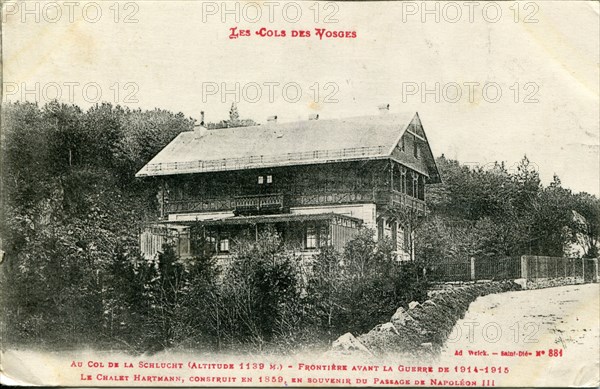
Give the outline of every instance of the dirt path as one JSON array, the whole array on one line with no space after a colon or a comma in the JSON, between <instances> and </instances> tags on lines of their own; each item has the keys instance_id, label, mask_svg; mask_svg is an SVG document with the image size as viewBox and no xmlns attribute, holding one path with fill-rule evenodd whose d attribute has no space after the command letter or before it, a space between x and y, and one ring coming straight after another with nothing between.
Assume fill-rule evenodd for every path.
<instances>
[{"instance_id":1,"label":"dirt path","mask_svg":"<svg viewBox=\"0 0 600 389\"><path fill-rule=\"evenodd\" d=\"M498 373L495 385L556 386L595 386L599 385L600 357L600 284L586 284L534 290L511 292L481 297L472 303L465 317L457 323L440 358L439 364L446 364L470 366L507 367L511 370L509 374ZM456 355L462 351L462 356Z\"/></svg>"}]
</instances>

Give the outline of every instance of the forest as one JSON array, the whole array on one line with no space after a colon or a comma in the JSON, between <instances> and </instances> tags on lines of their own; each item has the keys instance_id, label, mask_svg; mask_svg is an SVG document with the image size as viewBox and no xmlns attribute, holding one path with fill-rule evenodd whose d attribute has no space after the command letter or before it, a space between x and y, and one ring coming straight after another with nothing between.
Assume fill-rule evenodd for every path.
<instances>
[{"instance_id":1,"label":"forest","mask_svg":"<svg viewBox=\"0 0 600 389\"><path fill-rule=\"evenodd\" d=\"M2 171L0 241L4 254L0 267L1 313L0 332L2 347L20 346L53 349L87 346L122 350L134 353L175 348L227 351L296 352L305 348L324 347L343 333L366 331L412 301L422 301L431 283L426 270L438 261L460 261L472 257L494 259L524 254L597 257L600 232L600 200L589 193L575 193L562 186L559 176L543 186L535 165L524 156L518 165L508 168L501 162L485 167L466 166L443 155L436 159L443 183L428 186L426 196L431 212L417 226L416 261L403 263L393 260L390 241L373 242L373 232L365 229L340 253L327 248L314 258L311 274L304 274L297 258L282 249L282 242L275 232L267 231L255 242L240 242L228 267L219 266L209 250L201 257L182 260L167 246L156 260L143 260L138 250L138 235L143 223L157 218L156 188L153 181L134 178L135 173L180 132L192 130L195 120L169 111L132 109L105 103L86 109L53 101L42 106L32 102L3 103L1 143ZM206 125L212 129L253 125L252 119L242 119L233 105L228 119Z\"/></svg>"}]
</instances>

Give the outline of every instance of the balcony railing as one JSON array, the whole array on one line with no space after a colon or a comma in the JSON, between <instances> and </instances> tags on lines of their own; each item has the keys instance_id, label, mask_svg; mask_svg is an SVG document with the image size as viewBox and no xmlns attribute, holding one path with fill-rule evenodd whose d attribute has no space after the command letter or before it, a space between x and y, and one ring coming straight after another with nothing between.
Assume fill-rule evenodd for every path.
<instances>
[{"instance_id":1,"label":"balcony railing","mask_svg":"<svg viewBox=\"0 0 600 389\"><path fill-rule=\"evenodd\" d=\"M418 212L427 213L428 209L426 205L425 201L419 199L397 191L392 190L388 192L389 194L389 202L391 206L400 206L409 208Z\"/></svg>"},{"instance_id":2,"label":"balcony railing","mask_svg":"<svg viewBox=\"0 0 600 389\"><path fill-rule=\"evenodd\" d=\"M295 206L309 206L327 204L363 203L373 202L373 190L360 190L358 191L345 191L325 193L302 194L291 196L291 203Z\"/></svg>"},{"instance_id":3,"label":"balcony railing","mask_svg":"<svg viewBox=\"0 0 600 389\"><path fill-rule=\"evenodd\" d=\"M368 157L380 156L385 154L389 151L387 147L381 146L348 148L333 150L319 150L304 152L295 152L273 155L263 155L235 158L230 158L214 160L202 160L182 162L154 163L146 165L138 174L139 176L191 172L206 172L245 169L251 167L264 166L285 165L301 163L310 163L310 161L328 161L354 159Z\"/></svg>"},{"instance_id":4,"label":"balcony railing","mask_svg":"<svg viewBox=\"0 0 600 389\"><path fill-rule=\"evenodd\" d=\"M167 213L205 212L209 212L229 210L233 209L234 205L234 199L223 197L225 198L190 199L180 200L174 201L170 201L165 204L165 209Z\"/></svg>"},{"instance_id":5,"label":"balcony railing","mask_svg":"<svg viewBox=\"0 0 600 389\"><path fill-rule=\"evenodd\" d=\"M323 193L301 194L292 194L288 195L278 194L267 194L217 198L176 200L165 204L167 213L205 212L232 211L237 214L249 214L282 212L287 207L295 207L340 204L375 203L386 206L402 206L420 212L427 213L427 207L424 201L396 191L384 190L360 190L356 191L347 191Z\"/></svg>"},{"instance_id":6,"label":"balcony railing","mask_svg":"<svg viewBox=\"0 0 600 389\"><path fill-rule=\"evenodd\" d=\"M235 206L234 213L239 214L277 212L282 211L284 206L284 196L281 194L270 194L267 195L239 196L234 198Z\"/></svg>"}]
</instances>

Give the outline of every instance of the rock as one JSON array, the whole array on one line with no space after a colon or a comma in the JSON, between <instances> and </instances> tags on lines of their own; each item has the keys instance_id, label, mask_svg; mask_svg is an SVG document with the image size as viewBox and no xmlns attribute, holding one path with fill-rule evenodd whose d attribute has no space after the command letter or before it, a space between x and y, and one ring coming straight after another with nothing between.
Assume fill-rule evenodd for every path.
<instances>
[{"instance_id":1,"label":"rock","mask_svg":"<svg viewBox=\"0 0 600 389\"><path fill-rule=\"evenodd\" d=\"M390 320L391 324L398 326L402 326L406 324L409 320L410 321L414 320L403 307L401 307L397 309L397 310Z\"/></svg>"},{"instance_id":2,"label":"rock","mask_svg":"<svg viewBox=\"0 0 600 389\"><path fill-rule=\"evenodd\" d=\"M420 303L416 302L417 301L413 301L409 303L409 309L411 309L411 310L416 308L420 306Z\"/></svg>"},{"instance_id":3,"label":"rock","mask_svg":"<svg viewBox=\"0 0 600 389\"><path fill-rule=\"evenodd\" d=\"M396 334L398 334L398 331L394 325L390 322L382 324L379 328L379 331L382 332L392 332Z\"/></svg>"},{"instance_id":4,"label":"rock","mask_svg":"<svg viewBox=\"0 0 600 389\"><path fill-rule=\"evenodd\" d=\"M342 351L346 353L356 352L354 351L364 352L372 356L372 353L359 341L350 333L346 333L333 342L332 346L332 350L337 351Z\"/></svg>"},{"instance_id":5,"label":"rock","mask_svg":"<svg viewBox=\"0 0 600 389\"><path fill-rule=\"evenodd\" d=\"M515 284L519 285L523 290L527 289L527 280L523 278L518 279L514 280Z\"/></svg>"},{"instance_id":6,"label":"rock","mask_svg":"<svg viewBox=\"0 0 600 389\"><path fill-rule=\"evenodd\" d=\"M421 343L420 347L421 346L424 349L432 349L433 346L431 342L426 342L428 343Z\"/></svg>"},{"instance_id":7,"label":"rock","mask_svg":"<svg viewBox=\"0 0 600 389\"><path fill-rule=\"evenodd\" d=\"M426 300L423 304L423 306L429 306L436 307L437 305L436 303L429 299L430 300Z\"/></svg>"}]
</instances>

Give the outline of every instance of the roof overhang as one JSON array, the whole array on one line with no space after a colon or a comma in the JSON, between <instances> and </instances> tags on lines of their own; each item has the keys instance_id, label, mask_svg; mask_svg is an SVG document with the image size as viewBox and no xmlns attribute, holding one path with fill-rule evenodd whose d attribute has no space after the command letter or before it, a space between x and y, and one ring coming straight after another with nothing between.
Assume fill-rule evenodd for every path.
<instances>
[{"instance_id":1,"label":"roof overhang","mask_svg":"<svg viewBox=\"0 0 600 389\"><path fill-rule=\"evenodd\" d=\"M152 223L152 225L166 225L177 226L187 225L210 226L233 225L247 225L266 224L283 223L300 222L323 221L337 220L342 221L344 220L362 224L362 219L357 218L346 215L335 213L320 213L318 214L282 214L264 215L246 216L226 217L218 219L200 220L185 220L163 221Z\"/></svg>"},{"instance_id":2,"label":"roof overhang","mask_svg":"<svg viewBox=\"0 0 600 389\"><path fill-rule=\"evenodd\" d=\"M330 150L317 150L307 153L288 153L277 155L262 155L243 158L208 160L201 160L185 162L149 163L136 173L136 177L157 176L212 172L232 171L276 167L304 165L382 159L388 158L387 147L383 146Z\"/></svg>"}]
</instances>

